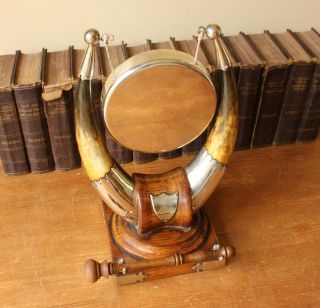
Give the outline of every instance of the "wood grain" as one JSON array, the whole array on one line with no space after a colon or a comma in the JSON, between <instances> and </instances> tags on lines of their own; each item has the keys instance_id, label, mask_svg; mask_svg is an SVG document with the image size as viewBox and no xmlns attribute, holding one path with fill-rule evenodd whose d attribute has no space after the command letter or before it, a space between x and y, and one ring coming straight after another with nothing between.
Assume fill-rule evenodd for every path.
<instances>
[{"instance_id":1,"label":"wood grain","mask_svg":"<svg viewBox=\"0 0 320 308\"><path fill-rule=\"evenodd\" d=\"M172 226L189 227L192 222L192 199L190 185L186 173L182 167L176 168L166 173L149 175L136 173L133 176L134 181L133 202L138 213L138 231L141 233L147 233L157 228L165 226ZM153 208L150 195L155 196L163 193L170 194L177 193L178 195L177 207L176 211L169 220L165 222L158 218Z\"/></svg>"},{"instance_id":2,"label":"wood grain","mask_svg":"<svg viewBox=\"0 0 320 308\"><path fill-rule=\"evenodd\" d=\"M221 243L235 245L238 254L230 265L222 269L120 287L111 279L89 284L83 279L83 262L90 257L101 260L110 258L100 200L82 169L63 173L54 172L45 174L8 177L0 176L1 197L0 202L1 225L0 302L3 307L216 307L320 307L319 281L320 277L320 141L313 143L264 148L234 153L224 178L206 206L215 225ZM169 169L181 162L185 164L191 157L157 162L147 164L139 172L157 172L161 169ZM129 171L137 171L130 165Z\"/></svg>"}]
</instances>

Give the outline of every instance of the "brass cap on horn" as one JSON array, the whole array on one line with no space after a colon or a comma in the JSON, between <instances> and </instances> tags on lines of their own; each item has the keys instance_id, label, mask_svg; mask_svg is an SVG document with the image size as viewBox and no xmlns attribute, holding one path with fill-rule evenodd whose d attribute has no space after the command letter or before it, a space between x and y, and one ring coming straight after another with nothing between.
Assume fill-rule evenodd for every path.
<instances>
[{"instance_id":1,"label":"brass cap on horn","mask_svg":"<svg viewBox=\"0 0 320 308\"><path fill-rule=\"evenodd\" d=\"M85 32L84 37L85 42L89 45L91 45L93 46L99 43L100 37L100 36L99 32L95 29L91 28L93 29L89 29Z\"/></svg>"},{"instance_id":2,"label":"brass cap on horn","mask_svg":"<svg viewBox=\"0 0 320 308\"><path fill-rule=\"evenodd\" d=\"M216 24L210 24L206 27L205 32L206 30L206 34L209 39L213 39L217 37L217 36L221 36L222 34L220 26Z\"/></svg>"}]
</instances>

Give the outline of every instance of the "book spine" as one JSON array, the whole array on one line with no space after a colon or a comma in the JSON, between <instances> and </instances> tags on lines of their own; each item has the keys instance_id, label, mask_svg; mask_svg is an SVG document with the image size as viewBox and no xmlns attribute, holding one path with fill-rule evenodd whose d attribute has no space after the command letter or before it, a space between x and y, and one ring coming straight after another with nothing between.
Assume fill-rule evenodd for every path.
<instances>
[{"instance_id":1,"label":"book spine","mask_svg":"<svg viewBox=\"0 0 320 308\"><path fill-rule=\"evenodd\" d=\"M250 148L250 146L252 135L257 108L259 91L260 82L263 69L261 65L255 66L244 66L240 67L240 70L238 82L239 112L239 123L238 134L235 149L237 150Z\"/></svg>"},{"instance_id":2,"label":"book spine","mask_svg":"<svg viewBox=\"0 0 320 308\"><path fill-rule=\"evenodd\" d=\"M4 174L23 174L29 172L29 168L26 154L21 130L18 116L15 104L14 97L12 90L0 92L0 155L2 163Z\"/></svg>"},{"instance_id":3,"label":"book spine","mask_svg":"<svg viewBox=\"0 0 320 308\"><path fill-rule=\"evenodd\" d=\"M293 143L297 140L298 131L302 115L315 67L314 63L297 62L292 64L282 106L282 107L278 122L274 140L274 144L284 144Z\"/></svg>"},{"instance_id":4,"label":"book spine","mask_svg":"<svg viewBox=\"0 0 320 308\"><path fill-rule=\"evenodd\" d=\"M283 66L265 67L262 78L261 89L260 91L258 107L252 136L251 147L258 147L271 145L273 142L274 136L278 121L288 76L289 68L288 64Z\"/></svg>"},{"instance_id":5,"label":"book spine","mask_svg":"<svg viewBox=\"0 0 320 308\"><path fill-rule=\"evenodd\" d=\"M35 172L37 173L50 171L54 169L54 162L52 154L48 129L43 104L41 97L41 86L39 83L38 85L18 87L13 89L22 130L31 172Z\"/></svg>"},{"instance_id":6,"label":"book spine","mask_svg":"<svg viewBox=\"0 0 320 308\"><path fill-rule=\"evenodd\" d=\"M62 90L61 96L52 100L44 101L44 107L47 120L51 144L51 147L56 170L68 170L78 168L81 166L81 162L80 157L76 143L74 123L73 106L73 101L72 88L68 90Z\"/></svg>"},{"instance_id":7,"label":"book spine","mask_svg":"<svg viewBox=\"0 0 320 308\"><path fill-rule=\"evenodd\" d=\"M314 73L308 96L302 117L298 132L297 141L303 142L307 141L311 141L316 139L318 131L320 124L320 63L317 63Z\"/></svg>"}]
</instances>

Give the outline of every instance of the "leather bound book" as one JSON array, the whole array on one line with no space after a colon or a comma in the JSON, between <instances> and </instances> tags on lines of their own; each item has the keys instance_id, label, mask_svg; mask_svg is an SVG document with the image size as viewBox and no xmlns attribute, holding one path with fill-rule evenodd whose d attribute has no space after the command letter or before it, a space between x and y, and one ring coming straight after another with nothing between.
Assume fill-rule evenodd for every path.
<instances>
[{"instance_id":1,"label":"leather bound book","mask_svg":"<svg viewBox=\"0 0 320 308\"><path fill-rule=\"evenodd\" d=\"M256 115L252 137L251 144L252 147L258 147L272 145L276 129L286 87L287 80L290 67L290 63L287 58L273 41L266 33L259 34L245 35L243 32L242 34L248 41L256 51L259 56L265 63L263 74L261 80L261 84L259 97Z\"/></svg>"},{"instance_id":2,"label":"leather bound book","mask_svg":"<svg viewBox=\"0 0 320 308\"><path fill-rule=\"evenodd\" d=\"M11 86L15 68L18 59L19 53L18 51L15 55L6 55L0 56L0 155L4 173L9 175L29 173L29 167L22 134L13 92Z\"/></svg>"},{"instance_id":3,"label":"leather bound book","mask_svg":"<svg viewBox=\"0 0 320 308\"><path fill-rule=\"evenodd\" d=\"M288 30L296 39L300 44L316 62L316 66L314 72L308 96L306 101L305 106L299 128L298 132L297 141L303 142L308 141L315 140L317 136L320 124L320 35L314 28L309 31L301 32L292 32Z\"/></svg>"},{"instance_id":4,"label":"leather bound book","mask_svg":"<svg viewBox=\"0 0 320 308\"><path fill-rule=\"evenodd\" d=\"M239 102L239 126L235 149L237 150L250 148L251 141L254 124L258 103L260 84L264 63L255 50L248 41L245 36L241 33L235 36L226 36L224 39L232 50L239 62L239 71L237 83Z\"/></svg>"},{"instance_id":5,"label":"leather bound book","mask_svg":"<svg viewBox=\"0 0 320 308\"><path fill-rule=\"evenodd\" d=\"M108 46L109 55L110 53L111 65L109 62L105 47L100 47L101 60L103 73L105 77L108 77L112 71L111 64L114 69L120 64L126 60L128 56L124 44L118 45ZM113 139L113 138L110 134L107 129L105 131L107 148L113 158L118 162L123 164L125 163L129 163L133 161L133 151L123 146ZM102 120L104 124L104 121L102 116Z\"/></svg>"},{"instance_id":6,"label":"leather bound book","mask_svg":"<svg viewBox=\"0 0 320 308\"><path fill-rule=\"evenodd\" d=\"M315 68L315 62L312 58L292 36L289 32L273 34L267 33L275 42L292 63L289 75L286 89L280 114L274 139L274 144L287 144L296 142L298 131L311 83Z\"/></svg>"},{"instance_id":7,"label":"leather bound book","mask_svg":"<svg viewBox=\"0 0 320 308\"><path fill-rule=\"evenodd\" d=\"M212 70L212 76L219 97L220 89L220 85L221 83L219 70L216 67L216 54L215 50L214 43L212 40L208 39L203 39L201 42L201 46L211 64ZM228 49L228 53L233 69L235 77L236 82L237 82L239 74L240 68L240 60L238 59L236 54L232 47L227 40L226 41L223 36L223 38L225 43Z\"/></svg>"},{"instance_id":8,"label":"leather bound book","mask_svg":"<svg viewBox=\"0 0 320 308\"><path fill-rule=\"evenodd\" d=\"M44 108L48 125L52 151L56 170L68 170L78 168L82 165L76 142L74 123L72 77L72 52L73 48L69 46L69 49L64 51L46 53L44 69L44 84L42 96L44 104Z\"/></svg>"},{"instance_id":9,"label":"leather bound book","mask_svg":"<svg viewBox=\"0 0 320 308\"><path fill-rule=\"evenodd\" d=\"M193 155L197 154L202 147L205 142L207 138L207 129L199 136L194 140L188 144L182 147L182 155ZM178 41L171 36L170 41L173 47L177 50L179 50L191 55L194 56L196 51L197 45L197 41L195 38L190 40L182 40ZM207 56L203 50L201 45L198 52L198 60L207 68L210 73L212 73L212 66Z\"/></svg>"},{"instance_id":10,"label":"leather bound book","mask_svg":"<svg viewBox=\"0 0 320 308\"><path fill-rule=\"evenodd\" d=\"M41 97L43 77L43 72L45 49L43 49L41 53L33 54L19 54L17 66L13 82L13 89L22 130L31 172L39 173L54 170L54 162L51 150L51 146L46 117L45 116L43 102Z\"/></svg>"},{"instance_id":11,"label":"leather bound book","mask_svg":"<svg viewBox=\"0 0 320 308\"><path fill-rule=\"evenodd\" d=\"M173 49L173 47L170 41L160 42L158 42L154 43L149 40L148 39L147 43L150 47L149 48L153 50L154 49ZM158 158L161 159L170 159L174 158L179 157L182 155L182 149L180 148L175 150L161 153L158 154Z\"/></svg>"},{"instance_id":12,"label":"leather bound book","mask_svg":"<svg viewBox=\"0 0 320 308\"><path fill-rule=\"evenodd\" d=\"M138 151L133 151L133 163L139 164L148 162L153 161L158 159L158 154L156 153L145 153ZM145 51L150 50L151 46L150 47L150 42L146 41L148 42L145 44L140 45L132 47L127 47L126 44L124 46L127 51L128 57L130 57ZM148 142L148 140L141 140L141 142Z\"/></svg>"}]
</instances>

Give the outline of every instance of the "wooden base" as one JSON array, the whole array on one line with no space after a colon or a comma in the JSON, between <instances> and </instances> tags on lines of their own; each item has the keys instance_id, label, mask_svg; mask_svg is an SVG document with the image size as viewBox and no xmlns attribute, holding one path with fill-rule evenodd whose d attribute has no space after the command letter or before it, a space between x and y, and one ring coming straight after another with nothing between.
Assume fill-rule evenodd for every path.
<instances>
[{"instance_id":1,"label":"wooden base","mask_svg":"<svg viewBox=\"0 0 320 308\"><path fill-rule=\"evenodd\" d=\"M133 227L111 211L107 205L103 204L104 213L112 256L112 262L104 262L100 264L93 260L88 260L85 266L86 276L89 281L94 282L102 276L107 278L110 275L115 275L117 282L121 285L192 273L223 267L228 259L234 256L235 250L231 247L224 247L220 245L218 239L211 222L203 210L194 216L192 225L187 229L160 229L145 235L139 235Z\"/></svg>"},{"instance_id":2,"label":"wooden base","mask_svg":"<svg viewBox=\"0 0 320 308\"><path fill-rule=\"evenodd\" d=\"M142 235L137 233L137 232L131 225L114 213L110 213L109 207L104 205L104 210L106 222L108 225L108 233L113 253L114 253L117 259L118 249L124 254L138 260L153 260L168 256L176 253L187 254L203 246L207 241L211 233L210 224L206 215L201 212L194 215L192 225L187 228L179 228L179 227L167 229L162 228L156 229L152 232ZM217 242L217 238L211 240ZM118 259L112 261L117 262ZM121 253L121 258L123 257Z\"/></svg>"}]
</instances>

